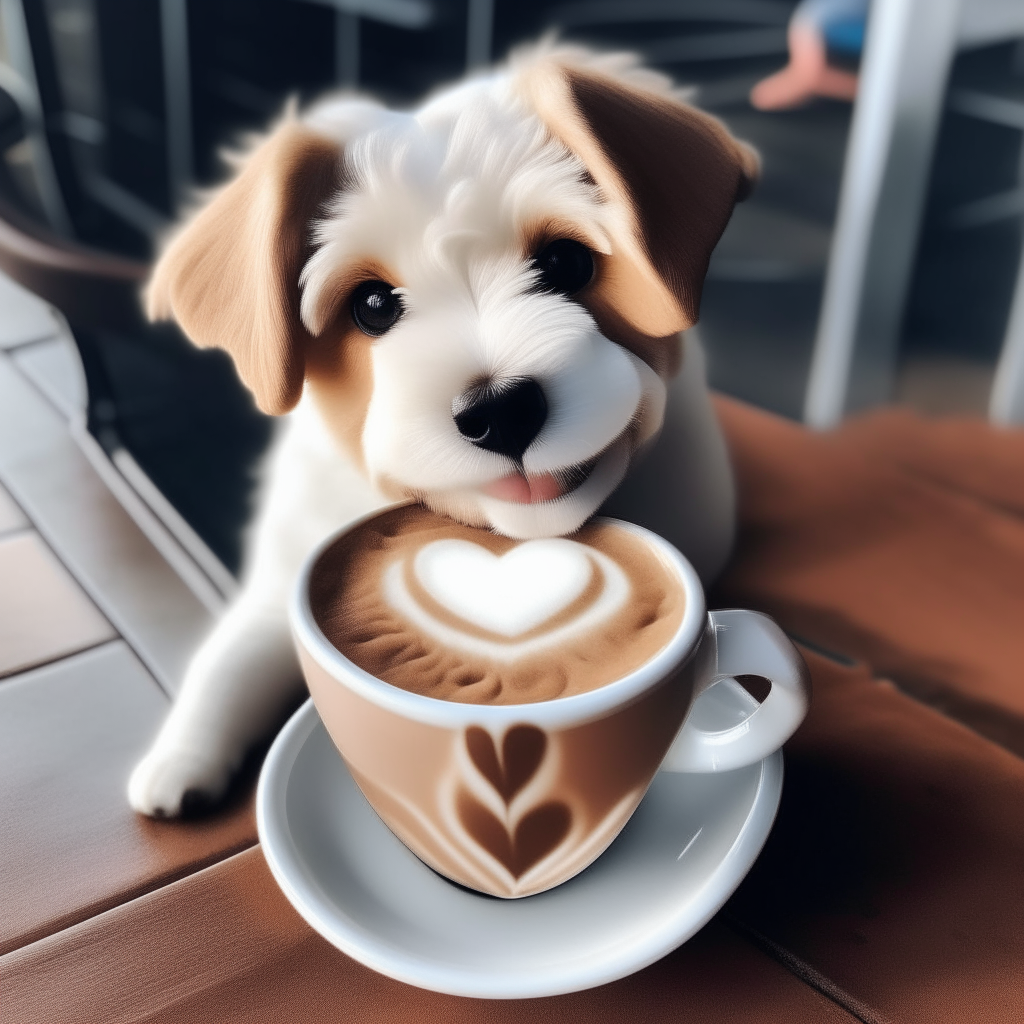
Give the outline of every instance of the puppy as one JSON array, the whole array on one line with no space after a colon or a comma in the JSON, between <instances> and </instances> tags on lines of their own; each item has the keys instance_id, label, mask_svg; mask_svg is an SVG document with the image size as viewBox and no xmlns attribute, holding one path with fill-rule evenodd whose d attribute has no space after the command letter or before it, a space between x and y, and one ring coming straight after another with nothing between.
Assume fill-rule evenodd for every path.
<instances>
[{"instance_id":1,"label":"puppy","mask_svg":"<svg viewBox=\"0 0 1024 1024\"><path fill-rule=\"evenodd\" d=\"M285 611L302 560L323 537L359 516L409 497L463 522L522 539L572 533L600 508L653 529L680 547L707 581L724 565L734 534L734 490L727 455L706 391L702 354L692 334L710 253L757 173L757 156L714 119L679 100L666 80L624 56L600 56L568 47L547 47L512 60L508 67L443 91L413 113L393 112L366 98L339 96L283 121L248 157L238 174L174 238L155 268L146 299L152 318L174 317L196 345L226 348L262 411L289 417L270 460L241 593L193 658L170 715L128 783L130 803L140 813L172 817L193 799L220 798L250 745L273 728L303 689Z\"/></svg>"}]
</instances>

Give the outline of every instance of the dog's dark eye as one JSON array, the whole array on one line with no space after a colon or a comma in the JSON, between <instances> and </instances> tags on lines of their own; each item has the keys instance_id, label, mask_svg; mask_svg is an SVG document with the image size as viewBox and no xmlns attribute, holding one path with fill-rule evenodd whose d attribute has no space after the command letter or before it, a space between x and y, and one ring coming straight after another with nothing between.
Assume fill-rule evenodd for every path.
<instances>
[{"instance_id":1,"label":"dog's dark eye","mask_svg":"<svg viewBox=\"0 0 1024 1024\"><path fill-rule=\"evenodd\" d=\"M392 286L382 281L368 281L358 286L354 293L352 301L352 317L358 328L367 335L378 337L386 333L400 318L405 309L400 296L393 294Z\"/></svg>"},{"instance_id":2,"label":"dog's dark eye","mask_svg":"<svg viewBox=\"0 0 1024 1024\"><path fill-rule=\"evenodd\" d=\"M559 239L548 243L534 258L534 264L540 275L540 286L543 290L571 296L587 285L593 276L594 268L593 256L587 247L572 239Z\"/></svg>"}]
</instances>

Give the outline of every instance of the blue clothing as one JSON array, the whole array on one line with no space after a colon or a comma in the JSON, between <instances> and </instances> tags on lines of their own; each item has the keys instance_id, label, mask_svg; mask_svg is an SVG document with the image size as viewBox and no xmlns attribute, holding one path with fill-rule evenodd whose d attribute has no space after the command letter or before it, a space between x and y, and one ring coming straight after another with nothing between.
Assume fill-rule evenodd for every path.
<instances>
[{"instance_id":1,"label":"blue clothing","mask_svg":"<svg viewBox=\"0 0 1024 1024\"><path fill-rule=\"evenodd\" d=\"M859 55L863 48L869 0L803 0L793 13L793 21L809 22L816 26L821 33L829 50L851 55Z\"/></svg>"}]
</instances>

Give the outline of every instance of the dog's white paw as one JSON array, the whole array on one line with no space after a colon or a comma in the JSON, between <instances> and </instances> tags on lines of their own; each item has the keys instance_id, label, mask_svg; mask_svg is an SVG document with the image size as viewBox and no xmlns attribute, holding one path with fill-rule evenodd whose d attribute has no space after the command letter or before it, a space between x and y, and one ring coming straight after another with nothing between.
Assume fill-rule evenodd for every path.
<instances>
[{"instance_id":1,"label":"dog's white paw","mask_svg":"<svg viewBox=\"0 0 1024 1024\"><path fill-rule=\"evenodd\" d=\"M152 748L132 772L128 785L128 799L134 810L152 817L175 817L217 802L227 789L231 774L231 766L223 759L199 755L194 752L158 745Z\"/></svg>"}]
</instances>

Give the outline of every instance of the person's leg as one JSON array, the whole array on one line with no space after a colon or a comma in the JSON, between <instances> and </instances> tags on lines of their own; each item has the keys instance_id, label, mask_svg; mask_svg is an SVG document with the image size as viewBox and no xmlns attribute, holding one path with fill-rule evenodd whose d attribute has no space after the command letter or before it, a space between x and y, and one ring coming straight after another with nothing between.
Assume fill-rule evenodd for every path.
<instances>
[{"instance_id":1,"label":"person's leg","mask_svg":"<svg viewBox=\"0 0 1024 1024\"><path fill-rule=\"evenodd\" d=\"M789 27L788 38L790 61L785 68L757 84L751 92L751 104L761 110L786 109L801 105L818 96L852 101L856 95L858 78L855 74L828 66L825 40L818 26L812 22L794 18Z\"/></svg>"}]
</instances>

